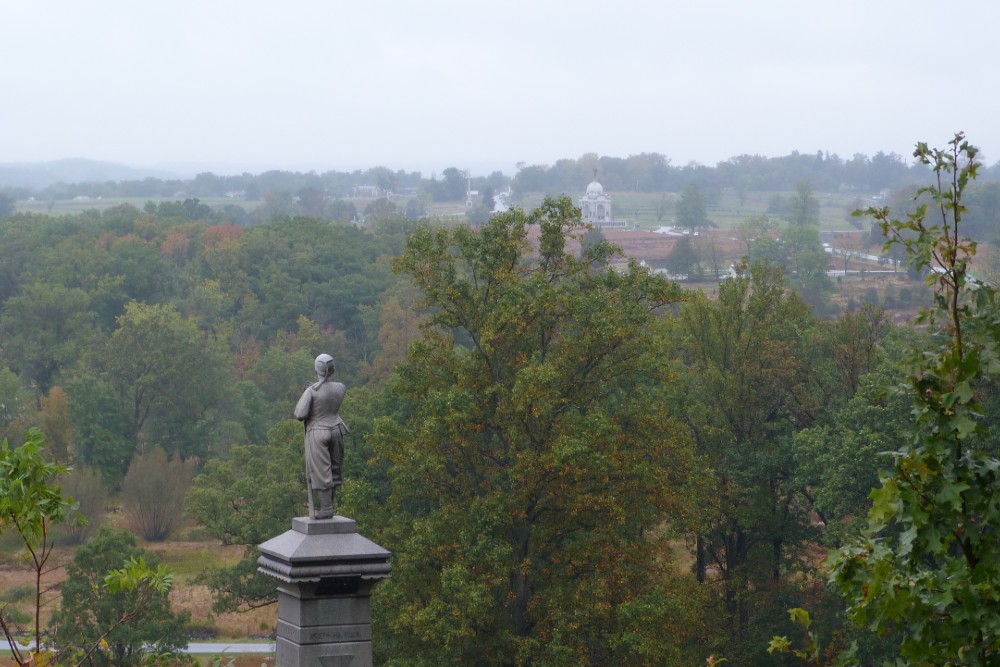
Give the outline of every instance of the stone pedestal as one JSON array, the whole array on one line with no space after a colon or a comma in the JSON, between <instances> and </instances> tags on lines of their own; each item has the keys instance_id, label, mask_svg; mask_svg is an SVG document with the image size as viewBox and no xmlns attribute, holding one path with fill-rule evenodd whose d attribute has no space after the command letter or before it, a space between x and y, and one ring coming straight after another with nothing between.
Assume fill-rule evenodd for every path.
<instances>
[{"instance_id":1,"label":"stone pedestal","mask_svg":"<svg viewBox=\"0 0 1000 667\"><path fill-rule=\"evenodd\" d=\"M294 518L292 530L259 545L258 571L278 580L278 621L276 643L276 667L316 666L321 667L372 667L370 590L380 580L390 576L390 552L357 533L355 520L338 516L327 520Z\"/></svg>"}]
</instances>

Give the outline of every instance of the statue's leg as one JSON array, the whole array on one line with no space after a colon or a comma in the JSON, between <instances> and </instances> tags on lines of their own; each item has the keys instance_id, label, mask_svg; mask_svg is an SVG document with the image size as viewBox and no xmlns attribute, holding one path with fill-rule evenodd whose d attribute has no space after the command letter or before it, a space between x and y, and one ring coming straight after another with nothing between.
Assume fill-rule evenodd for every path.
<instances>
[{"instance_id":1,"label":"statue's leg","mask_svg":"<svg viewBox=\"0 0 1000 667\"><path fill-rule=\"evenodd\" d=\"M331 430L315 429L308 434L310 471L312 476L311 484L316 493L318 501L318 507L313 518L318 519L328 519L334 517L333 496L334 479L332 471Z\"/></svg>"},{"instance_id":2,"label":"statue's leg","mask_svg":"<svg viewBox=\"0 0 1000 667\"><path fill-rule=\"evenodd\" d=\"M318 490L317 493L319 500L319 508L314 518L319 519L328 519L334 517L334 510L333 497L334 489L332 488Z\"/></svg>"},{"instance_id":3,"label":"statue's leg","mask_svg":"<svg viewBox=\"0 0 1000 667\"><path fill-rule=\"evenodd\" d=\"M306 441L309 460L309 467L311 478L311 487L317 490L331 487L333 483L331 471L331 454L329 444L329 437L330 431L315 428L307 433Z\"/></svg>"},{"instance_id":4,"label":"statue's leg","mask_svg":"<svg viewBox=\"0 0 1000 667\"><path fill-rule=\"evenodd\" d=\"M340 486L343 483L342 472L344 453L344 448L343 444L344 438L342 430L339 427L331 432L330 448L331 474L331 480L334 487Z\"/></svg>"}]
</instances>

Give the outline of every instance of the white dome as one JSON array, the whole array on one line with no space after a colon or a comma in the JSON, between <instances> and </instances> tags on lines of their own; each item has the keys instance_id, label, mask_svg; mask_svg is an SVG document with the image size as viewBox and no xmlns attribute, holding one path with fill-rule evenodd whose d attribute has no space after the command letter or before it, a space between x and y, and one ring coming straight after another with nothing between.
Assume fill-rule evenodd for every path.
<instances>
[{"instance_id":1,"label":"white dome","mask_svg":"<svg viewBox=\"0 0 1000 667\"><path fill-rule=\"evenodd\" d=\"M587 195L599 195L603 194L603 187L598 181L594 180L588 186L586 192Z\"/></svg>"}]
</instances>

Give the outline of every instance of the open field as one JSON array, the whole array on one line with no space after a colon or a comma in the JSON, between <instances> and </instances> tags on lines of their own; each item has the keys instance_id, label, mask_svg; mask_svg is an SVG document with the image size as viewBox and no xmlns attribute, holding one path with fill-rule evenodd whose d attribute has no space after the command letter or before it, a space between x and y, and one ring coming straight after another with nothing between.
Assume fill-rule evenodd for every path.
<instances>
[{"instance_id":1,"label":"open field","mask_svg":"<svg viewBox=\"0 0 1000 667\"><path fill-rule=\"evenodd\" d=\"M672 224L674 207L681 193L610 192L615 218L635 220L641 229L654 229ZM792 192L747 192L742 202L735 191L723 190L708 198L708 218L721 229L729 229L750 217L765 214L772 198L776 195L788 199ZM179 193L171 197L91 198L64 200L47 200L17 201L17 211L58 215L77 214L90 210L100 211L122 204L129 204L141 209L149 200L155 203L185 200L189 195ZM820 225L823 230L851 230L848 213L862 203L856 194L818 193L814 193L820 204ZM427 205L427 216L432 219L464 221L465 207L463 202L437 202ZM236 205L247 211L253 211L261 202L221 197L200 197L199 201L214 208ZM517 205L529 210L538 206L545 196L541 193L525 193ZM355 205L359 212L371 203L372 199L343 198ZM576 203L583 191L567 193ZM397 206L405 206L405 198L397 198ZM661 217L657 217L657 208L663 208ZM667 205L661 207L661 200Z\"/></svg>"},{"instance_id":2,"label":"open field","mask_svg":"<svg viewBox=\"0 0 1000 667\"><path fill-rule=\"evenodd\" d=\"M92 210L102 211L123 204L129 204L141 210L150 201L155 203L180 201L188 197L176 197L107 198L96 198L61 200L51 200L17 201L16 208L18 212L24 212L54 215L62 215L77 214ZM198 198L203 203L215 208L221 208L228 205L240 206L249 212L258 206L259 202L221 197Z\"/></svg>"},{"instance_id":3,"label":"open field","mask_svg":"<svg viewBox=\"0 0 1000 667\"><path fill-rule=\"evenodd\" d=\"M271 606L244 613L213 614L211 608L213 600L210 590L205 586L194 583L195 577L203 570L235 563L242 555L242 546L222 546L213 542L169 541L160 543L139 543L143 548L156 553L175 576L174 586L171 592L171 601L174 611L190 611L198 639L267 639L273 636L276 620L277 607ZM14 550L6 548L0 562L0 591L15 591L16 601L0 599L0 604L9 603L25 618L33 608L33 593L29 596L20 596L19 591L33 589L34 574L24 557ZM71 562L74 548L57 546L50 561L58 567L45 576L44 584L54 588L45 598L46 603L42 611L42 624L46 624L58 602L58 587L66 578L65 565Z\"/></svg>"}]
</instances>

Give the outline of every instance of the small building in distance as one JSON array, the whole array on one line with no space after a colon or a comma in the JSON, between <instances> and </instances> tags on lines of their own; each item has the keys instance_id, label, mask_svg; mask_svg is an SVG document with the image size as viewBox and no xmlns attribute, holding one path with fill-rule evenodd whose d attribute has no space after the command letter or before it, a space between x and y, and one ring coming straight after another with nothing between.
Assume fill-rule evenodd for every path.
<instances>
[{"instance_id":1,"label":"small building in distance","mask_svg":"<svg viewBox=\"0 0 1000 667\"><path fill-rule=\"evenodd\" d=\"M588 186L585 193L579 201L583 223L592 225L595 229L617 229L621 230L633 228L632 222L627 220L614 220L612 213L611 196L605 193L602 186L597 180L595 171L594 179Z\"/></svg>"}]
</instances>

